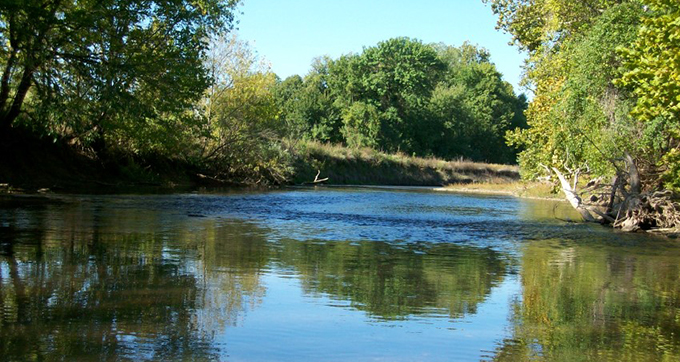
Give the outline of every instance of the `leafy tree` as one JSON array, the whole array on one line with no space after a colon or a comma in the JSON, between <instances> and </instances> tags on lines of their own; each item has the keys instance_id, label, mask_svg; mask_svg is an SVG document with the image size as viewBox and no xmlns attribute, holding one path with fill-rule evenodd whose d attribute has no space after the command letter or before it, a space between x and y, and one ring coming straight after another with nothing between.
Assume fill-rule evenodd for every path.
<instances>
[{"instance_id":1,"label":"leafy tree","mask_svg":"<svg viewBox=\"0 0 680 362\"><path fill-rule=\"evenodd\" d=\"M452 114L438 113L434 123L444 125L446 137L440 141L441 144L454 143L466 148L443 153L448 157L463 155L474 160L507 163L514 162L516 154L504 144L506 131L516 128L522 128L526 125L523 115L526 99L515 96L512 86L503 80L501 75L490 61L490 55L487 50L465 43L459 48L441 45L438 46L439 57L447 63L447 73L440 85L438 95L446 95L452 103L447 107ZM443 99L439 98L435 104L441 105ZM455 94L455 99L449 98Z\"/></svg>"},{"instance_id":2,"label":"leafy tree","mask_svg":"<svg viewBox=\"0 0 680 362\"><path fill-rule=\"evenodd\" d=\"M422 113L435 86L445 68L433 48L418 41L406 38L395 38L366 49L361 55L352 55L343 57L333 64L331 71L333 75L330 80L331 89L336 93L336 106L341 109L347 109L355 102L371 103L376 108L377 112L370 122L377 124L369 129L380 128L376 135L364 134L359 138L378 145L388 151L396 151L400 150L413 152L419 149L415 135ZM345 124L343 134L347 135L358 130L353 124L355 117L350 120L350 124Z\"/></svg>"},{"instance_id":3,"label":"leafy tree","mask_svg":"<svg viewBox=\"0 0 680 362\"><path fill-rule=\"evenodd\" d=\"M643 19L637 40L624 51L626 72L619 83L625 86L630 87L637 98L637 102L632 110L632 115L644 123L650 151L663 154L664 181L668 187L680 189L680 3L673 0L648 0L649 10Z\"/></svg>"},{"instance_id":4,"label":"leafy tree","mask_svg":"<svg viewBox=\"0 0 680 362\"><path fill-rule=\"evenodd\" d=\"M529 51L532 56L546 53L558 49L560 44L571 36L579 33L588 26L607 9L615 5L628 2L627 0L583 0L579 1L565 0L481 0L485 3L489 3L494 13L498 15L498 28L506 31L513 36L513 43L525 50Z\"/></svg>"},{"instance_id":5,"label":"leafy tree","mask_svg":"<svg viewBox=\"0 0 680 362\"><path fill-rule=\"evenodd\" d=\"M529 52L525 82L534 87L535 96L526 113L529 129L515 131L508 136L510 143L522 147L519 159L525 177L532 178L545 174L547 168L590 170L594 175L610 175L614 170L611 161L628 152L637 157L641 156L641 146L635 141L640 130L629 116L630 94L613 83L621 74L621 58L615 49L631 43L635 38L642 8L637 1L618 1L592 0L580 2L562 1L489 1L499 16L499 26L512 33L515 43ZM530 14L545 14L533 22Z\"/></svg>"},{"instance_id":6,"label":"leafy tree","mask_svg":"<svg viewBox=\"0 0 680 362\"><path fill-rule=\"evenodd\" d=\"M281 183L286 181L289 172L287 156L278 140L283 130L278 119L279 109L273 96L277 78L270 70L267 64L259 60L246 43L239 40L235 34L228 38L219 38L214 41L207 59L207 68L211 70L214 81L206 92L201 104L205 120L200 157L218 178L237 179L252 183L269 182Z\"/></svg>"},{"instance_id":7,"label":"leafy tree","mask_svg":"<svg viewBox=\"0 0 680 362\"><path fill-rule=\"evenodd\" d=\"M409 38L395 38L365 49L361 54L347 54L335 60L321 58L314 63L312 70L304 79L298 76L288 78L277 85L276 98L291 138L305 138L328 142L342 142L351 147L370 147L392 152L399 151L415 154L448 158L465 157L480 161L514 163L515 152L505 144L504 135L507 130L526 126L523 111L526 107L526 98L515 96L511 85L503 80L486 50L469 44L457 48L443 45L429 45Z\"/></svg>"},{"instance_id":8,"label":"leafy tree","mask_svg":"<svg viewBox=\"0 0 680 362\"><path fill-rule=\"evenodd\" d=\"M311 71L303 79L297 75L289 77L278 85L275 90L275 96L282 112L282 118L288 128L288 136L295 139L304 138L328 142L341 142L339 111L333 106L333 100L328 84L329 70L333 62L329 57L320 57L313 62Z\"/></svg>"},{"instance_id":9,"label":"leafy tree","mask_svg":"<svg viewBox=\"0 0 680 362\"><path fill-rule=\"evenodd\" d=\"M174 1L133 0L76 1L7 0L0 5L0 64L2 71L0 82L0 126L6 129L12 126L23 110L28 112L27 125L53 133L67 133L91 142L95 148L106 149L107 145L150 150L174 143L165 139L168 130L174 130L177 135L195 119L191 110L210 81L201 60L207 47L206 38L231 27L236 0ZM26 102L31 102L31 107L24 107Z\"/></svg>"}]
</instances>

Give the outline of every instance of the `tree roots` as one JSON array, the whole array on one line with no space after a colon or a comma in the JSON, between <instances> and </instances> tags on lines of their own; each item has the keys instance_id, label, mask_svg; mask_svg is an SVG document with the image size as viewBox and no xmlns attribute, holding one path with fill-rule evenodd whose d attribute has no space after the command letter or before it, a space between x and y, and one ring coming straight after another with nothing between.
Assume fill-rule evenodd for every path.
<instances>
[{"instance_id":1,"label":"tree roots","mask_svg":"<svg viewBox=\"0 0 680 362\"><path fill-rule=\"evenodd\" d=\"M627 170L620 169L610 183L603 183L601 178L594 180L578 191L578 171L572 173L573 184L557 169L553 167L553 170L560 180L561 185L568 201L583 217L585 221L607 224L625 231L633 232L642 230L669 233L680 233L680 204L676 201L674 193L668 190L660 191L641 191L640 179L636 165L630 156L626 155L624 160L627 166Z\"/></svg>"}]
</instances>

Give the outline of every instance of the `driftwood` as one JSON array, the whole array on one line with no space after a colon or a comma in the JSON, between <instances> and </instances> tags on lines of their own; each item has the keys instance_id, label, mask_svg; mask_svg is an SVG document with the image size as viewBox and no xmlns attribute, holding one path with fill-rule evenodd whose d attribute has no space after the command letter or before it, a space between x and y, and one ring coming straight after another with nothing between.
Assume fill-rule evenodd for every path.
<instances>
[{"instance_id":1,"label":"driftwood","mask_svg":"<svg viewBox=\"0 0 680 362\"><path fill-rule=\"evenodd\" d=\"M626 154L622 161L626 163L626 169L620 168L610 183L603 183L601 179L591 181L582 189L578 191L578 184L579 170L569 170L574 182L570 183L567 177L558 168L552 168L552 172L556 175L567 200L581 215L585 221L611 225L624 231L637 231L642 230L669 233L677 233L680 229L680 203L675 201L673 192L667 190L655 191L643 190L639 171L632 157Z\"/></svg>"},{"instance_id":2,"label":"driftwood","mask_svg":"<svg viewBox=\"0 0 680 362\"><path fill-rule=\"evenodd\" d=\"M320 174L320 170L318 170L316 176L315 176L313 181L309 182L305 182L301 184L303 185L313 185L322 184L326 182L330 178L319 178Z\"/></svg>"},{"instance_id":3,"label":"driftwood","mask_svg":"<svg viewBox=\"0 0 680 362\"><path fill-rule=\"evenodd\" d=\"M320 174L320 170L319 169L314 179L313 183L322 183L327 181L329 179L327 178L320 179L318 178Z\"/></svg>"}]
</instances>

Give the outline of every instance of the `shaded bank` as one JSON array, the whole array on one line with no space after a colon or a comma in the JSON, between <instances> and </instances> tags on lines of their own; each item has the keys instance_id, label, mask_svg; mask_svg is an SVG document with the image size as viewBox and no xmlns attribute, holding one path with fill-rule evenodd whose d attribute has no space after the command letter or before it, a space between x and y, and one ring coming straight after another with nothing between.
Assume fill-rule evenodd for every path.
<instances>
[{"instance_id":1,"label":"shaded bank","mask_svg":"<svg viewBox=\"0 0 680 362\"><path fill-rule=\"evenodd\" d=\"M141 158L111 154L98 156L89 150L83 150L70 144L66 139L49 139L37 137L30 132L15 128L8 130L0 136L0 192L9 192L22 191L31 192L43 190L74 192L90 192L102 189L121 190L126 188L183 187L193 186L197 169L188 162L167 157Z\"/></svg>"},{"instance_id":2,"label":"shaded bank","mask_svg":"<svg viewBox=\"0 0 680 362\"><path fill-rule=\"evenodd\" d=\"M298 156L296 161L294 183L302 183L312 181L316 172L321 171L321 177L328 177L328 182L332 184L353 185L433 186L442 186L452 184L465 184L487 182L507 183L519 180L519 172L517 166L482 163L465 161L448 161L432 158L410 157L403 154L389 154L368 148L348 148L340 146L323 144L315 142L305 142L297 147Z\"/></svg>"},{"instance_id":3,"label":"shaded bank","mask_svg":"<svg viewBox=\"0 0 680 362\"><path fill-rule=\"evenodd\" d=\"M462 161L447 161L406 156L402 154L391 155L366 148L348 148L311 142L297 143L280 152L287 152L287 157L281 157L279 162L284 164L272 164L272 168L286 168L291 170L286 180L263 178L256 182L252 178L245 180L237 175L215 177L214 167L201 160L193 160L177 155L172 157L162 156L142 156L109 154L102 155L70 145L65 139L48 140L20 130L13 129L0 137L0 193L21 190L32 192L43 189L68 192L125 191L164 189L189 189L204 186L273 186L311 182L320 170L322 178L328 177L331 184L353 184L428 186L439 186L453 183L506 182L520 179L517 167L513 166L477 163ZM267 175L266 170L260 170L260 174Z\"/></svg>"}]
</instances>

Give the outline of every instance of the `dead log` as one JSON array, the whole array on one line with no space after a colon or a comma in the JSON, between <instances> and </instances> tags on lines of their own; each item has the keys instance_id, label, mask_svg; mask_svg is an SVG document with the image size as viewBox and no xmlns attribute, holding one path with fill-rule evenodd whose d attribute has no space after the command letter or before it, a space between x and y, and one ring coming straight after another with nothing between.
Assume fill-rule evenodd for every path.
<instances>
[{"instance_id":1,"label":"dead log","mask_svg":"<svg viewBox=\"0 0 680 362\"><path fill-rule=\"evenodd\" d=\"M577 189L579 170L571 171L573 175L573 184L556 168L551 169L557 177L568 202L579 212L585 221L610 224L614 227L628 232L662 230L680 231L680 204L674 201L674 193L669 190L643 193L638 169L632 157L626 153L624 160L627 165L627 169L618 169L617 174L610 185L590 182L580 193Z\"/></svg>"},{"instance_id":2,"label":"dead log","mask_svg":"<svg viewBox=\"0 0 680 362\"><path fill-rule=\"evenodd\" d=\"M585 221L592 222L598 222L599 220L594 217L587 208L583 205L582 200L578 193L575 191L576 186L576 182L574 182L574 186L570 185L566 178L558 169L553 167L552 169L555 173L559 180L563 191L567 200L572 206L575 209L581 214Z\"/></svg>"},{"instance_id":3,"label":"dead log","mask_svg":"<svg viewBox=\"0 0 680 362\"><path fill-rule=\"evenodd\" d=\"M318 171L313 182L314 183L322 183L327 181L329 179L327 178L320 179L318 178L320 174L320 170L318 170Z\"/></svg>"}]
</instances>

